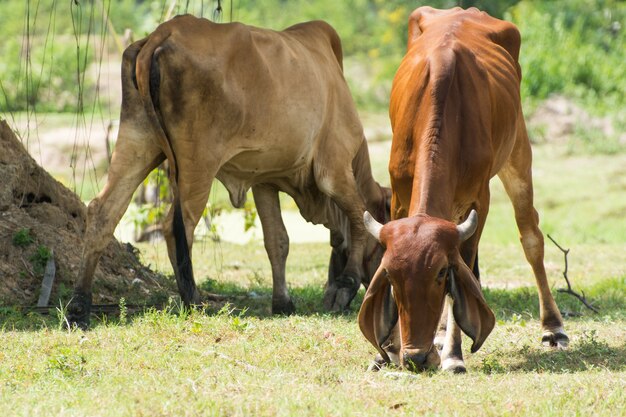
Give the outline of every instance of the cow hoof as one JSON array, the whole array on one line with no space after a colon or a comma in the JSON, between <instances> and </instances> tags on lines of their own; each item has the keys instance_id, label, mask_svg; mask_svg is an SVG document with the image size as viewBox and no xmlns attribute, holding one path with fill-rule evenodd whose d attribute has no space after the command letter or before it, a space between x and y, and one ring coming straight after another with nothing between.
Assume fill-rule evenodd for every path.
<instances>
[{"instance_id":1,"label":"cow hoof","mask_svg":"<svg viewBox=\"0 0 626 417\"><path fill-rule=\"evenodd\" d=\"M355 296L360 286L359 280L348 275L344 274L336 279L334 283L328 285L325 291L323 303L325 310L336 313L346 311L349 307L352 300Z\"/></svg>"},{"instance_id":2,"label":"cow hoof","mask_svg":"<svg viewBox=\"0 0 626 417\"><path fill-rule=\"evenodd\" d=\"M295 305L291 299L287 299L287 301L282 300L280 301L272 301L272 315L293 315L296 311Z\"/></svg>"},{"instance_id":3,"label":"cow hoof","mask_svg":"<svg viewBox=\"0 0 626 417\"><path fill-rule=\"evenodd\" d=\"M92 301L91 293L86 293L81 291L75 290L71 300L67 308L67 314L66 316L68 324L71 327L75 326L86 331L90 324L90 316Z\"/></svg>"},{"instance_id":4,"label":"cow hoof","mask_svg":"<svg viewBox=\"0 0 626 417\"><path fill-rule=\"evenodd\" d=\"M338 289L338 287L333 283L329 283L325 289L324 291L323 302L323 306L326 311L331 311L332 307L333 307Z\"/></svg>"},{"instance_id":5,"label":"cow hoof","mask_svg":"<svg viewBox=\"0 0 626 417\"><path fill-rule=\"evenodd\" d=\"M442 363L442 369L447 372L450 372L456 374L466 373L467 371L463 360L456 358L446 358Z\"/></svg>"},{"instance_id":6,"label":"cow hoof","mask_svg":"<svg viewBox=\"0 0 626 417\"><path fill-rule=\"evenodd\" d=\"M388 365L386 361L384 360L380 354L377 354L374 359L372 363L368 366L367 371L372 372L377 372Z\"/></svg>"},{"instance_id":7,"label":"cow hoof","mask_svg":"<svg viewBox=\"0 0 626 417\"><path fill-rule=\"evenodd\" d=\"M551 347L559 349L566 349L569 344L569 339L565 332L561 329L554 331L547 331L543 333L542 340L542 344L547 347Z\"/></svg>"},{"instance_id":8,"label":"cow hoof","mask_svg":"<svg viewBox=\"0 0 626 417\"><path fill-rule=\"evenodd\" d=\"M356 291L350 288L340 288L337 292L337 294L335 298L335 302L331 311L336 312L343 312L348 310L352 301L356 295Z\"/></svg>"}]
</instances>

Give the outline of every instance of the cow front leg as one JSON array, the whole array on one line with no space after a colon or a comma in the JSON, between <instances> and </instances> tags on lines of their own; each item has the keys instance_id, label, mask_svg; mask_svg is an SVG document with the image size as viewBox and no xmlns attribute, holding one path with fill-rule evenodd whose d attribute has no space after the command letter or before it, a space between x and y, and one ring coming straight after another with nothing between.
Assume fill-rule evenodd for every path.
<instances>
[{"instance_id":1,"label":"cow front leg","mask_svg":"<svg viewBox=\"0 0 626 417\"><path fill-rule=\"evenodd\" d=\"M434 341L435 346L440 352L442 369L454 373L465 373L466 369L463 358L461 330L454 318L452 307L454 301L450 297L446 297L446 299ZM478 225L476 230L472 236L461 244L460 251L461 256L466 265L471 269L475 279L480 283L478 263L478 245L485 225L489 210L490 193L487 182L481 193L477 202L473 207L479 214ZM463 218L468 217L464 214Z\"/></svg>"},{"instance_id":2,"label":"cow front leg","mask_svg":"<svg viewBox=\"0 0 626 417\"><path fill-rule=\"evenodd\" d=\"M343 231L331 229L330 234L331 254L328 267L327 282L325 286L325 290L324 305L327 310L331 309L337 292L339 288L338 281L341 277L347 265L349 252L348 244L349 238L347 237L349 225L347 223L339 226Z\"/></svg>"},{"instance_id":3,"label":"cow front leg","mask_svg":"<svg viewBox=\"0 0 626 417\"><path fill-rule=\"evenodd\" d=\"M264 244L271 265L273 282L272 309L272 314L282 314L287 315L295 313L295 306L289 295L287 286L285 273L286 269L286 261L289 251L289 238L281 215L278 191L276 188L265 184L259 184L252 187L253 194L257 211L261 222L264 238Z\"/></svg>"},{"instance_id":4,"label":"cow front leg","mask_svg":"<svg viewBox=\"0 0 626 417\"><path fill-rule=\"evenodd\" d=\"M460 327L457 324L454 319L452 308L453 301L450 297L446 297L446 302L447 308L443 311L447 310L448 314L447 319L447 324L442 349L440 354L441 360L441 366L443 370L455 373L466 373L466 368L464 362L462 351L462 340Z\"/></svg>"},{"instance_id":5,"label":"cow front leg","mask_svg":"<svg viewBox=\"0 0 626 417\"><path fill-rule=\"evenodd\" d=\"M133 193L144 178L162 161L164 157L157 148L147 145L140 139L123 134L129 129L121 125L119 137L109 170L107 183L98 196L91 201L88 207L83 251L78 274L75 284L72 298L67 309L67 318L70 325L76 325L81 328L87 328L90 323L90 316L92 297L92 287L95 269L103 252L113 237L114 230L129 205Z\"/></svg>"},{"instance_id":6,"label":"cow front leg","mask_svg":"<svg viewBox=\"0 0 626 417\"><path fill-rule=\"evenodd\" d=\"M350 171L349 175L345 175L343 179L339 179L330 186L330 182L326 180L325 187L321 187L322 191L331 197L342 211L348 217L350 239L347 254L347 260L341 274L329 280L325 289L323 303L326 310L334 312L340 312L347 309L360 287L364 273L362 263L367 234L362 218L365 207L357 190L356 183ZM336 254L337 259L332 260L339 262L344 254Z\"/></svg>"}]
</instances>

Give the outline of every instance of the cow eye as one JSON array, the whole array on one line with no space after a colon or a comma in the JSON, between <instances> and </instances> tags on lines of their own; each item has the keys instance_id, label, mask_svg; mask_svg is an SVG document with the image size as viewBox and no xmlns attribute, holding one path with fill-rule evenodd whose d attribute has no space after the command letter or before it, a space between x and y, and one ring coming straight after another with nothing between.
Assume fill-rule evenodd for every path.
<instances>
[{"instance_id":1,"label":"cow eye","mask_svg":"<svg viewBox=\"0 0 626 417\"><path fill-rule=\"evenodd\" d=\"M437 283L440 284L441 284L447 275L448 273L448 267L446 266L440 270L437 276Z\"/></svg>"}]
</instances>

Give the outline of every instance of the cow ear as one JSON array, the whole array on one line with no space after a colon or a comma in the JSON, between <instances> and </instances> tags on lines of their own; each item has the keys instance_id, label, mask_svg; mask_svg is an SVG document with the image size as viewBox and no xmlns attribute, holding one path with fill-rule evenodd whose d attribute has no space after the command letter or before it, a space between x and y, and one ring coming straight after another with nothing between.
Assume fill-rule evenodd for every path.
<instances>
[{"instance_id":1,"label":"cow ear","mask_svg":"<svg viewBox=\"0 0 626 417\"><path fill-rule=\"evenodd\" d=\"M386 362L390 362L389 357L381 346L389 339L391 332L397 323L398 317L397 308L391 292L391 286L386 271L381 263L372 280L367 290L359 312L358 319L359 326L362 332L369 342L374 345Z\"/></svg>"},{"instance_id":2,"label":"cow ear","mask_svg":"<svg viewBox=\"0 0 626 417\"><path fill-rule=\"evenodd\" d=\"M468 335L473 341L471 349L472 353L476 352L482 345L492 330L495 324L495 317L493 313L486 303L477 280L463 261L460 259L456 270L451 269L451 273L448 279L449 293L454 300L453 307L454 319L466 335Z\"/></svg>"}]
</instances>

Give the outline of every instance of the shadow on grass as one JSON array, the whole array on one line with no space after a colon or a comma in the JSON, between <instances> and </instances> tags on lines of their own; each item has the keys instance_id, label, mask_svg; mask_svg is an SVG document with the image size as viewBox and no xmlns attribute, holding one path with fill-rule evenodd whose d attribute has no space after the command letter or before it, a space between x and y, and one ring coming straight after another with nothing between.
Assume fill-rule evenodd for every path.
<instances>
[{"instance_id":1,"label":"shadow on grass","mask_svg":"<svg viewBox=\"0 0 626 417\"><path fill-rule=\"evenodd\" d=\"M535 348L525 345L517 353L501 352L483 359L482 364L482 371L489 374L502 374L512 372L535 373L567 373L598 370L625 371L626 367L626 345L615 347L610 345L605 341L597 338L596 332L592 331L584 332L580 340L574 343L567 350L558 350L546 348Z\"/></svg>"},{"instance_id":2,"label":"shadow on grass","mask_svg":"<svg viewBox=\"0 0 626 417\"><path fill-rule=\"evenodd\" d=\"M272 292L272 287L257 286L252 288L246 288L230 283L223 283L210 279L205 281L200 285L200 289L209 293L218 294L225 300L208 310L209 313L218 311L226 303L236 310L242 311L247 316L254 316L260 318L267 318L274 317L271 312ZM324 290L322 286L313 285L304 287L290 288L290 295L296 307L296 314L304 316L323 314L329 314L323 307L322 303ZM356 315L363 299L364 289L360 289L352 302L348 311L344 315Z\"/></svg>"},{"instance_id":3,"label":"shadow on grass","mask_svg":"<svg viewBox=\"0 0 626 417\"><path fill-rule=\"evenodd\" d=\"M570 295L553 291L556 301L565 317L581 317L589 319L601 319L606 315L612 315L623 316L626 311L625 278L611 278L603 281L591 287L584 288L584 293L593 304L600 309L600 314L596 314L587 308L578 300ZM271 287L258 286L251 288L247 288L231 283L225 283L210 279L201 284L200 288L208 293L219 294L237 310L246 310L246 315L251 315L259 317L271 317L271 301L272 291ZM533 319L539 319L539 308L537 291L536 287L522 287L514 289L496 289L484 288L483 291L488 304L492 309L499 320L517 320L520 315L526 318ZM322 304L323 294L323 287L315 285L290 289L290 293L296 306L296 314L303 315L325 314ZM365 291L362 287L352 302L350 309L347 314L356 314L362 301Z\"/></svg>"},{"instance_id":4,"label":"shadow on grass","mask_svg":"<svg viewBox=\"0 0 626 417\"><path fill-rule=\"evenodd\" d=\"M587 298L595 307L599 308L599 314L594 313L583 305L580 301L571 295L558 292L553 289L555 300L565 318L572 317L599 318L608 314L613 315L623 316L626 311L626 277L607 279L593 286L581 289ZM483 292L487 302L499 320L509 320L516 315L520 315L535 319L539 318L538 290L534 287L523 287L509 290L484 288ZM580 288L574 290L581 292Z\"/></svg>"},{"instance_id":5,"label":"shadow on grass","mask_svg":"<svg viewBox=\"0 0 626 417\"><path fill-rule=\"evenodd\" d=\"M200 285L200 289L206 293L218 295L218 300L207 302L205 310L207 314L217 314L227 303L230 309L244 316L252 316L260 318L272 318L271 308L272 288L265 286L242 287L236 284L209 279ZM600 314L595 314L584 307L577 299L565 294L555 293L557 303L566 316L574 316L584 320L602 320L605 316L610 315L617 319L626 319L626 304L624 292L624 277L606 280L592 287L584 289L586 295L600 310ZM523 287L510 290L485 288L484 293L488 304L501 321L519 321L520 317L537 320L539 313L537 290L533 287ZM49 309L48 314L40 314L23 308L11 306L0 306L0 329L22 331L35 331L44 328L57 328L63 316L61 312L53 307ZM315 285L289 289L296 308L296 314L304 316L327 314L322 305L324 287ZM114 306L111 311L100 314L92 320L92 325L119 321L120 309ZM357 294L344 316L355 319L365 292L363 287ZM140 315L149 308L138 306L127 310L125 314L132 316ZM166 300L161 305L151 306L157 309L169 308ZM534 359L540 362L544 355Z\"/></svg>"},{"instance_id":6,"label":"shadow on grass","mask_svg":"<svg viewBox=\"0 0 626 417\"><path fill-rule=\"evenodd\" d=\"M209 315L218 314L226 305L231 314L242 316L251 316L263 319L269 319L276 317L271 313L272 288L263 286L245 287L210 279L203 282L199 287L203 296L202 310ZM109 323L125 325L131 322L130 318L148 314L153 310L165 310L174 315L182 315L182 304L177 295L174 299L144 300L134 300L138 303L125 305L122 301L118 305L92 306L91 327ZM0 306L0 329L6 331L38 331L44 329L64 328L62 308L52 306L48 308L33 310L27 307L15 306ZM290 289L290 294L296 307L296 314L302 316L330 314L322 307L323 287L314 285ZM350 318L355 318L364 295L362 288L354 298L348 311L340 315ZM57 304L65 307L69 300Z\"/></svg>"},{"instance_id":7,"label":"shadow on grass","mask_svg":"<svg viewBox=\"0 0 626 417\"><path fill-rule=\"evenodd\" d=\"M511 371L534 372L542 372L561 373L587 371L597 369L607 369L613 371L623 371L626 367L626 346L614 347L609 346L606 342L600 341L586 342L574 346L566 350L555 350L531 351L526 354L523 361L511 367Z\"/></svg>"}]
</instances>

